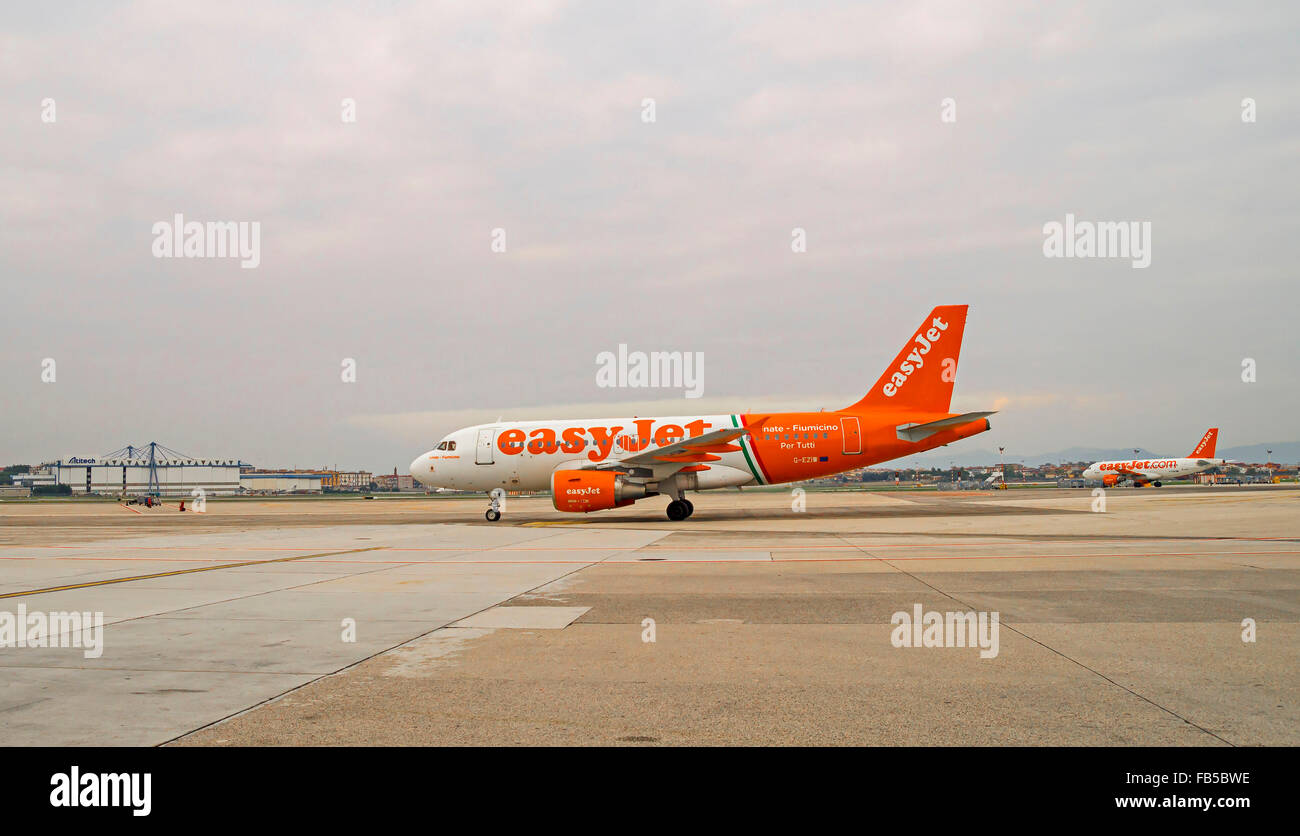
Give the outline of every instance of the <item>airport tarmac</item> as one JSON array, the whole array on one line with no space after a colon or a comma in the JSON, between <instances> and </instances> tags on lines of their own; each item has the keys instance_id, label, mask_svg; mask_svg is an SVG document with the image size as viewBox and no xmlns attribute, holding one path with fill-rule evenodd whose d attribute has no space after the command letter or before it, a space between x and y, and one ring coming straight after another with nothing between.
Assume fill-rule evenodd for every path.
<instances>
[{"instance_id":1,"label":"airport tarmac","mask_svg":"<svg viewBox=\"0 0 1300 836\"><path fill-rule=\"evenodd\" d=\"M670 524L656 499L584 518L559 514L545 498L509 498L502 522L484 522L485 498L378 500L209 500L206 513L129 509L107 502L0 503L0 612L103 612L103 653L95 659L72 647L0 647L0 745L725 744L1296 745L1300 736L1300 490L1272 485L1263 489L1111 489L1099 514L1088 490L1037 489L946 494L931 492L717 492L694 495L694 517ZM892 616L922 610L998 612L997 655L983 659L978 647L894 647ZM1243 641L1244 619L1256 622L1256 641Z\"/></svg>"}]
</instances>

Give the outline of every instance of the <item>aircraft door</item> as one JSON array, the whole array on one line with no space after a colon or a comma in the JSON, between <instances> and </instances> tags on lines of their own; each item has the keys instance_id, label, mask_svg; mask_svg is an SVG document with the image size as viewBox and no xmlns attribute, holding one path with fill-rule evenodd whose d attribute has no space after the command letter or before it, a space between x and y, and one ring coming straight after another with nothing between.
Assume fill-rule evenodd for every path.
<instances>
[{"instance_id":1,"label":"aircraft door","mask_svg":"<svg viewBox=\"0 0 1300 836\"><path fill-rule=\"evenodd\" d=\"M478 433L476 447L476 464L487 464L489 465L494 463L494 438L496 433L496 429L480 429Z\"/></svg>"},{"instance_id":2,"label":"aircraft door","mask_svg":"<svg viewBox=\"0 0 1300 836\"><path fill-rule=\"evenodd\" d=\"M846 416L841 419L841 429L843 441L843 454L848 455L862 454L862 445L859 422L856 416Z\"/></svg>"}]
</instances>

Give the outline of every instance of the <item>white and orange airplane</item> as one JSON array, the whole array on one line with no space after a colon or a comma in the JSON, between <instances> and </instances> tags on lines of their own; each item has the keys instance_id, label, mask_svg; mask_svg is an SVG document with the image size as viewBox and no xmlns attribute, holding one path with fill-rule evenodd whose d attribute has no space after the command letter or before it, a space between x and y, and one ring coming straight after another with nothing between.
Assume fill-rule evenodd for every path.
<instances>
[{"instance_id":1,"label":"white and orange airplane","mask_svg":"<svg viewBox=\"0 0 1300 836\"><path fill-rule=\"evenodd\" d=\"M675 522L690 516L694 509L685 492L728 487L789 483L821 477L923 452L988 430L991 411L956 414L949 411L968 306L936 306L868 393L856 403L839 411L553 420L483 424L456 430L410 464L411 475L428 487L487 492L492 498L486 519L500 520L499 498L506 491L551 490L554 507L564 512L588 512L628 506L638 500L664 494L670 497L666 516Z\"/></svg>"},{"instance_id":2,"label":"white and orange airplane","mask_svg":"<svg viewBox=\"0 0 1300 836\"><path fill-rule=\"evenodd\" d=\"M1226 460L1213 458L1217 441L1218 428L1209 428L1188 457L1161 459L1135 459L1119 461L1102 461L1091 464L1083 473L1081 477L1087 480L1099 480L1107 487L1116 485L1123 481L1131 481L1134 487L1152 486L1161 487L1162 481L1195 474L1211 468L1231 463Z\"/></svg>"}]
</instances>

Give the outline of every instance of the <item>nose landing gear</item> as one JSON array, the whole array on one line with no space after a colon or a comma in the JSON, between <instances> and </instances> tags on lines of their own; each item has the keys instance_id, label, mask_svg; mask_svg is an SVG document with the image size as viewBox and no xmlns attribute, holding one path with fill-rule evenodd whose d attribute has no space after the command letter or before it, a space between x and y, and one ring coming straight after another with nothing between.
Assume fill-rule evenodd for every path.
<instances>
[{"instance_id":1,"label":"nose landing gear","mask_svg":"<svg viewBox=\"0 0 1300 836\"><path fill-rule=\"evenodd\" d=\"M486 520L490 522L496 522L500 520L503 493L499 488L489 492L490 502L490 506L485 515Z\"/></svg>"}]
</instances>

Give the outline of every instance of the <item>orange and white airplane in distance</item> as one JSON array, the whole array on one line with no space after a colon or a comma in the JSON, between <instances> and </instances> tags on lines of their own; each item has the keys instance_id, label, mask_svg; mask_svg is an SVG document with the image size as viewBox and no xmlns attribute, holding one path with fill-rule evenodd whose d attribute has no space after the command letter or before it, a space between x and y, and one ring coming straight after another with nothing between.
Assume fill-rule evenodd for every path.
<instances>
[{"instance_id":1,"label":"orange and white airplane in distance","mask_svg":"<svg viewBox=\"0 0 1300 836\"><path fill-rule=\"evenodd\" d=\"M1091 464L1083 473L1081 477L1087 480L1100 480L1107 488L1123 481L1132 481L1134 487L1141 487L1149 484L1160 488L1162 481L1195 474L1211 468L1231 463L1226 460L1213 458L1217 441L1218 427L1207 430L1188 458L1150 459L1135 459L1119 461L1102 461Z\"/></svg>"},{"instance_id":2,"label":"orange and white airplane in distance","mask_svg":"<svg viewBox=\"0 0 1300 836\"><path fill-rule=\"evenodd\" d=\"M427 487L486 492L493 498L486 516L490 522L500 519L499 498L506 491L551 491L555 508L567 512L587 512L617 508L660 494L670 497L666 516L675 522L690 516L694 509L685 492L719 488L788 483L821 477L923 452L988 430L991 411L956 414L949 411L968 306L951 304L933 309L863 399L839 411L550 420L483 424L456 430L410 464L410 474Z\"/></svg>"}]
</instances>

